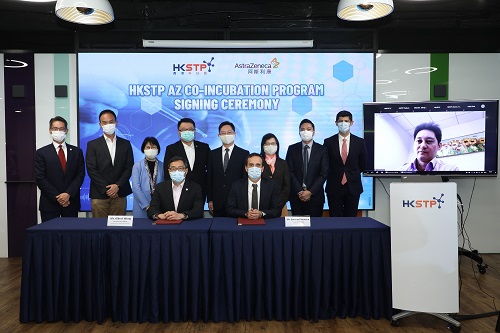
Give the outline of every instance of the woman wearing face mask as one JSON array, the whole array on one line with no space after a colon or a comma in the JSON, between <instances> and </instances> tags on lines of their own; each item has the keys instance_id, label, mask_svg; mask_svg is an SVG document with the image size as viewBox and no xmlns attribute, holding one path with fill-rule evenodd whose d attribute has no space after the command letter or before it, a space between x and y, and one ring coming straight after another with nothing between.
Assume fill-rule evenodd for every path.
<instances>
[{"instance_id":1,"label":"woman wearing face mask","mask_svg":"<svg viewBox=\"0 0 500 333\"><path fill-rule=\"evenodd\" d=\"M132 187L134 199L133 216L137 218L147 218L147 210L149 207L152 195L154 193L156 185L164 180L164 170L163 163L156 158L161 149L158 140L153 137L146 137L143 142L140 150L145 154L145 158L135 163L132 172Z\"/></svg>"},{"instance_id":2,"label":"woman wearing face mask","mask_svg":"<svg viewBox=\"0 0 500 333\"><path fill-rule=\"evenodd\" d=\"M264 170L261 177L272 179L275 183L280 193L280 207L282 207L282 212L281 216L287 216L288 212L286 207L286 203L288 200L290 189L290 180L288 166L285 160L279 157L279 142L276 136L269 132L262 137L261 146L261 155L264 161Z\"/></svg>"}]
</instances>

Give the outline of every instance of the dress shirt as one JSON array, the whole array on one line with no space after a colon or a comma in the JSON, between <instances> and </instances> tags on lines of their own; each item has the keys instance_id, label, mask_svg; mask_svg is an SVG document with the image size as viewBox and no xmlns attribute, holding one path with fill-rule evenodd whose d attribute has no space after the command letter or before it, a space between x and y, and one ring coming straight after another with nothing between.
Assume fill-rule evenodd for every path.
<instances>
[{"instance_id":1,"label":"dress shirt","mask_svg":"<svg viewBox=\"0 0 500 333\"><path fill-rule=\"evenodd\" d=\"M436 158L433 158L427 165L424 171L459 171L459 169L456 165L447 164ZM416 172L418 171L417 166L417 162L415 159L413 162L405 164L402 169L402 171L409 171Z\"/></svg>"},{"instance_id":2,"label":"dress shirt","mask_svg":"<svg viewBox=\"0 0 500 333\"><path fill-rule=\"evenodd\" d=\"M253 184L257 184L257 194L258 198L257 200L259 209L260 207L260 193L261 179L259 179L259 181L255 183L248 179L248 210L250 210L252 206L252 200Z\"/></svg>"},{"instance_id":3,"label":"dress shirt","mask_svg":"<svg viewBox=\"0 0 500 333\"><path fill-rule=\"evenodd\" d=\"M341 158L342 156L342 150L343 140L344 138L346 139L347 155L349 154L350 140L350 134L349 134L345 137L343 137L339 132L338 139L339 137L339 150Z\"/></svg>"},{"instance_id":4,"label":"dress shirt","mask_svg":"<svg viewBox=\"0 0 500 333\"><path fill-rule=\"evenodd\" d=\"M234 147L234 143L229 147L222 146L222 163L224 163L224 157L226 150L226 148L230 150L228 152L229 158L230 160L232 152L232 151Z\"/></svg>"},{"instance_id":5,"label":"dress shirt","mask_svg":"<svg viewBox=\"0 0 500 333\"><path fill-rule=\"evenodd\" d=\"M181 141L184 147L185 152L189 163L190 169L191 167L190 171L192 171L194 167L195 159L195 150L194 141L191 142L191 145L188 145Z\"/></svg>"},{"instance_id":6,"label":"dress shirt","mask_svg":"<svg viewBox=\"0 0 500 333\"><path fill-rule=\"evenodd\" d=\"M173 181L172 182L172 188L175 211L177 211L177 209L179 201L185 181L178 185L175 185Z\"/></svg>"},{"instance_id":7,"label":"dress shirt","mask_svg":"<svg viewBox=\"0 0 500 333\"><path fill-rule=\"evenodd\" d=\"M66 162L67 160L67 147L65 141L61 142L63 143L58 143L54 141L52 141L53 144L55 148L57 155L59 152L59 145L61 145L65 156Z\"/></svg>"},{"instance_id":8,"label":"dress shirt","mask_svg":"<svg viewBox=\"0 0 500 333\"><path fill-rule=\"evenodd\" d=\"M113 140L112 140L105 135L103 135L104 137L110 153L112 163L114 166L114 162L116 150L116 135L115 133Z\"/></svg>"},{"instance_id":9,"label":"dress shirt","mask_svg":"<svg viewBox=\"0 0 500 333\"><path fill-rule=\"evenodd\" d=\"M312 148L314 141L312 141L308 144L307 145L309 146L308 153L309 157L308 155L308 161L310 161L310 159ZM306 145L302 140L302 157L305 157L303 156L304 148Z\"/></svg>"}]
</instances>

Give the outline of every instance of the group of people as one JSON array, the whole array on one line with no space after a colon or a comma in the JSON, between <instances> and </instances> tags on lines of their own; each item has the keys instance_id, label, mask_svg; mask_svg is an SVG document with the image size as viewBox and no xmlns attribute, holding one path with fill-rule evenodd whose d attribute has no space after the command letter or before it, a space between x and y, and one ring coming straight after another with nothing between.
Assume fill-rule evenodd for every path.
<instances>
[{"instance_id":1,"label":"group of people","mask_svg":"<svg viewBox=\"0 0 500 333\"><path fill-rule=\"evenodd\" d=\"M285 160L279 156L280 145L278 138L270 132L262 137L260 153L251 153L235 144L236 132L234 124L226 120L219 125L220 147L210 150L208 144L195 140L196 128L195 122L189 118L182 118L178 123L178 133L180 140L166 147L163 162L158 159L161 148L157 138L147 136L142 143L141 150L145 157L134 164L131 142L116 135L117 115L111 110L103 110L99 116L99 124L103 132L103 136L88 142L85 161L81 149L65 142L68 127L65 119L57 115L49 121L49 131L52 137L52 143L37 150L35 161L35 178L41 193L39 208L43 222L56 217L77 216L80 208L80 190L85 174L85 164L90 178L90 197L93 217L106 217L110 215L124 215L126 211L126 198L129 194L134 193L134 217L147 217L154 220L185 220L203 217L203 203L208 202L209 211L214 216L245 217L249 219L272 218L287 215L286 202L290 202L292 215L322 216L325 199L325 183L330 216L357 216L359 196L363 191L361 177L366 161L366 151L363 139L350 133L350 129L354 122L350 111L339 111L335 121L339 133L324 140L323 144L314 141L315 125L310 119L303 119L298 126L301 141L288 147Z\"/></svg>"}]
</instances>

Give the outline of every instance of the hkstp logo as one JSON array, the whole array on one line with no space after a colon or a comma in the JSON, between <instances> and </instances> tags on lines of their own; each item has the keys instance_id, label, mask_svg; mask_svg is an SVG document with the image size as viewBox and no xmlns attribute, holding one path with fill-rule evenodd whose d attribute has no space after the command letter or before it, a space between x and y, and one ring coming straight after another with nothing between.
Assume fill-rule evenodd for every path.
<instances>
[{"instance_id":1,"label":"hkstp logo","mask_svg":"<svg viewBox=\"0 0 500 333\"><path fill-rule=\"evenodd\" d=\"M174 73L179 72L195 73L206 72L211 72L212 68L216 66L212 63L214 59L214 57L213 56L209 62L203 60L203 63L173 64L173 71Z\"/></svg>"},{"instance_id":2,"label":"hkstp logo","mask_svg":"<svg viewBox=\"0 0 500 333\"><path fill-rule=\"evenodd\" d=\"M441 209L441 204L444 204L445 201L443 200L442 199L444 195L442 192L440 198L433 197L433 199L414 200L402 200L403 209L404 208L425 208L429 209L436 208Z\"/></svg>"}]
</instances>

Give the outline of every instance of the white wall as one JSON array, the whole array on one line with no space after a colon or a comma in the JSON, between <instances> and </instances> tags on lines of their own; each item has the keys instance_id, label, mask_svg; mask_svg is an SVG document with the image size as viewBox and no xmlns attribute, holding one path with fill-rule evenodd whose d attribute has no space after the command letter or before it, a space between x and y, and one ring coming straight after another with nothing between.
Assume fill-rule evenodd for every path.
<instances>
[{"instance_id":1,"label":"white wall","mask_svg":"<svg viewBox=\"0 0 500 333\"><path fill-rule=\"evenodd\" d=\"M481 253L500 253L500 206L499 202L500 194L500 179L496 177L487 177L467 178L451 178L457 185L457 190L463 201L465 211L468 216L465 225L472 247L476 249ZM500 85L498 81L500 77L500 54L450 54L449 63L449 100L478 99L500 99ZM430 54L384 54L376 60L376 80L390 80L391 84L377 84L376 89L377 102L390 102L423 100L430 100L430 81L429 76L404 74L407 69L429 66L430 62ZM390 226L389 201L389 187L391 182L401 182L400 178L391 178L387 177L375 179L375 210L366 214ZM403 91L412 92L405 95L398 95L397 99L387 99L388 91Z\"/></svg>"}]
</instances>

